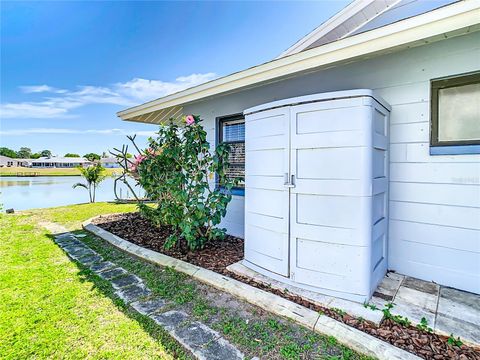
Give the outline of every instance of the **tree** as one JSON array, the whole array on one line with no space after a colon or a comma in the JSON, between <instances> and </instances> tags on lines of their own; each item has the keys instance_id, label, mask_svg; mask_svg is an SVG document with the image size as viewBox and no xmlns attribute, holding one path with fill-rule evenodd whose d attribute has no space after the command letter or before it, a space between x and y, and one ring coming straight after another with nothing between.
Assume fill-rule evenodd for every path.
<instances>
[{"instance_id":1,"label":"tree","mask_svg":"<svg viewBox=\"0 0 480 360\"><path fill-rule=\"evenodd\" d=\"M50 158L52 156L52 152L49 150L45 150L41 151L41 157L45 157Z\"/></svg>"},{"instance_id":2,"label":"tree","mask_svg":"<svg viewBox=\"0 0 480 360\"><path fill-rule=\"evenodd\" d=\"M99 164L95 164L97 165L93 165L86 167L77 167L86 181L86 184L82 183L77 183L72 186L73 188L82 187L88 190L90 203L94 203L95 201L96 189L100 183L104 180L106 176L105 174L105 169Z\"/></svg>"},{"instance_id":3,"label":"tree","mask_svg":"<svg viewBox=\"0 0 480 360\"><path fill-rule=\"evenodd\" d=\"M167 249L176 246L193 250L203 248L207 242L223 238L226 230L218 227L232 197L231 190L238 180L227 177L229 154L229 145L225 143L218 144L214 151L210 151L211 147L207 139L207 134L198 116L189 115L184 118L186 126L180 126L173 121L160 127L156 137L149 139L149 148L141 151L134 142L135 137L129 137L139 154L130 160L127 156L128 147L126 145L114 153L125 172L120 178L132 192L137 200L140 213L155 224L167 225L171 226L171 233L164 245ZM156 204L147 206L135 193L125 179L125 174L132 176L146 193L147 197ZM211 187L209 183L211 174L217 174L218 182L222 187Z\"/></svg>"},{"instance_id":4,"label":"tree","mask_svg":"<svg viewBox=\"0 0 480 360\"><path fill-rule=\"evenodd\" d=\"M17 154L16 151L13 150L6 147L0 147L0 155L12 158L17 158Z\"/></svg>"},{"instance_id":5,"label":"tree","mask_svg":"<svg viewBox=\"0 0 480 360\"><path fill-rule=\"evenodd\" d=\"M73 153L67 153L63 156L69 158L79 158L80 156L79 154Z\"/></svg>"},{"instance_id":6,"label":"tree","mask_svg":"<svg viewBox=\"0 0 480 360\"><path fill-rule=\"evenodd\" d=\"M26 147L21 147L19 151L17 153L18 158L31 158L32 152L30 148Z\"/></svg>"},{"instance_id":7,"label":"tree","mask_svg":"<svg viewBox=\"0 0 480 360\"><path fill-rule=\"evenodd\" d=\"M42 156L41 153L34 153L33 155L32 153L30 158L33 159L37 159L41 157Z\"/></svg>"},{"instance_id":8,"label":"tree","mask_svg":"<svg viewBox=\"0 0 480 360\"><path fill-rule=\"evenodd\" d=\"M91 161L100 160L101 156L95 153L87 153L89 154L85 154L84 156L87 160Z\"/></svg>"}]
</instances>

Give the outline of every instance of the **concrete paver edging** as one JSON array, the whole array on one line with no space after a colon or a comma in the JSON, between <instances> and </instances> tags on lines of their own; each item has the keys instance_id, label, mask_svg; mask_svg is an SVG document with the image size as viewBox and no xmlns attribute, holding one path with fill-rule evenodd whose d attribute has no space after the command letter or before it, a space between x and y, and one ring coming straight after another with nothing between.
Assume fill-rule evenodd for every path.
<instances>
[{"instance_id":1,"label":"concrete paver edging","mask_svg":"<svg viewBox=\"0 0 480 360\"><path fill-rule=\"evenodd\" d=\"M279 296L254 287L221 274L212 271L139 246L121 238L93 224L95 217L85 221L82 225L85 230L90 232L122 250L154 264L171 267L178 271L191 276L197 280L238 297L267 311L291 320L324 335L333 336L341 343L360 353L375 357L381 360L409 360L420 359L419 357L327 316L321 315L314 311Z\"/></svg>"},{"instance_id":2,"label":"concrete paver edging","mask_svg":"<svg viewBox=\"0 0 480 360\"><path fill-rule=\"evenodd\" d=\"M58 225L53 223L45 223L43 226L49 230L54 229L54 241L70 258L83 265L108 282L115 289L114 294L125 303L140 313L148 317L162 327L198 360L244 360L245 356L241 351L216 331L205 324L195 320L188 314L182 311L168 310L167 301L155 295L145 284L142 279L111 262L107 261L87 245L78 240L77 236ZM95 261L90 260L95 255Z\"/></svg>"}]
</instances>

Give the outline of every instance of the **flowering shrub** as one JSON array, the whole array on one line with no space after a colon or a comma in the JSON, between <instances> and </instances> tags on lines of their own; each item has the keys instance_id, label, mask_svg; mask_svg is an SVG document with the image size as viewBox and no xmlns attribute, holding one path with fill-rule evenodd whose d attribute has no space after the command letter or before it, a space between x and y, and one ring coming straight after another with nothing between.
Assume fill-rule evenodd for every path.
<instances>
[{"instance_id":1,"label":"flowering shrub","mask_svg":"<svg viewBox=\"0 0 480 360\"><path fill-rule=\"evenodd\" d=\"M225 215L227 205L231 199L230 190L236 183L226 177L226 169L228 165L228 144L219 144L212 154L210 150L210 145L206 139L207 135L198 116L188 115L183 120L186 126L180 126L171 121L168 125L161 126L157 136L149 139L149 148L142 151L135 145L134 138L129 138L140 153L132 159L126 159L127 147L116 153L125 171L135 178L146 192L149 199L154 200L155 206L151 207L139 200L138 204L141 214L157 224L170 225L173 230L165 245L167 247L186 245L191 250L202 248L206 242L224 237L226 230L216 227ZM217 173L219 183L222 184L222 189L210 187L209 179L213 179Z\"/></svg>"}]
</instances>

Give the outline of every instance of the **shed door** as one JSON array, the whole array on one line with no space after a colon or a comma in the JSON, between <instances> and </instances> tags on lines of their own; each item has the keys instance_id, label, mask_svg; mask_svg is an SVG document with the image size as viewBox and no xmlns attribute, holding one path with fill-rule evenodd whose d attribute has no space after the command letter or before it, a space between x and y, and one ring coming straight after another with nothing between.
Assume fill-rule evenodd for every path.
<instances>
[{"instance_id":1,"label":"shed door","mask_svg":"<svg viewBox=\"0 0 480 360\"><path fill-rule=\"evenodd\" d=\"M361 119L352 107L348 107L348 101L336 100L334 109L331 102L302 105L291 107L291 172L295 177L295 187L290 189L291 217L290 223L291 249L290 277L297 282L336 291L355 291L356 284L351 284L350 279L354 278L359 268L356 264L359 256L357 244L358 238L354 232L361 217L361 207L368 204L358 196L359 182L362 177L361 173L365 167L365 148L361 146L365 134L362 128Z\"/></svg>"},{"instance_id":2,"label":"shed door","mask_svg":"<svg viewBox=\"0 0 480 360\"><path fill-rule=\"evenodd\" d=\"M289 194L288 189L285 185L285 174L289 174L289 108L280 108L254 114L246 116L246 126L245 147L246 151L245 186L245 259L250 262L269 271L285 276L289 276Z\"/></svg>"}]
</instances>

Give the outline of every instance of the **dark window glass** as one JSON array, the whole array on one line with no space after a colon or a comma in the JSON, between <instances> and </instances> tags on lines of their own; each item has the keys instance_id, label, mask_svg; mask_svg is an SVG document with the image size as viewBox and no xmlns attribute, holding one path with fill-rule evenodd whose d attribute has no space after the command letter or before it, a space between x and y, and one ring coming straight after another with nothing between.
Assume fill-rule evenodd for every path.
<instances>
[{"instance_id":1,"label":"dark window glass","mask_svg":"<svg viewBox=\"0 0 480 360\"><path fill-rule=\"evenodd\" d=\"M227 170L227 177L240 179L237 188L242 190L244 187L245 171L245 122L242 115L237 115L233 116L223 117L219 119L218 140L219 143L224 142L230 144L229 161L229 167Z\"/></svg>"}]
</instances>

